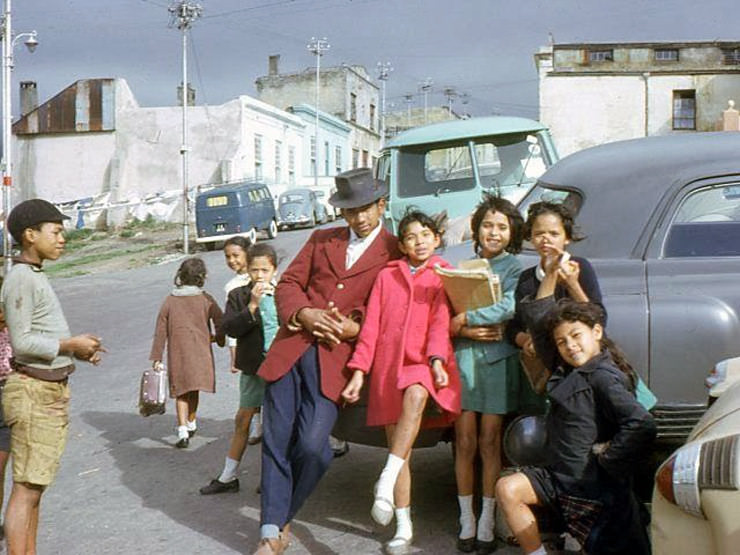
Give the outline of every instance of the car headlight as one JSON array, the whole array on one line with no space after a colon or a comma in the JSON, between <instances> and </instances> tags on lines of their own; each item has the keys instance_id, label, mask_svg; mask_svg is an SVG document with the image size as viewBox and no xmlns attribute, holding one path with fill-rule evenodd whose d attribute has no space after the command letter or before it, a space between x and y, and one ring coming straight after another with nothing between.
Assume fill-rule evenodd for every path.
<instances>
[{"instance_id":1,"label":"car headlight","mask_svg":"<svg viewBox=\"0 0 740 555\"><path fill-rule=\"evenodd\" d=\"M705 379L705 384L709 391L710 398L716 398L737 381L740 380L740 356L735 358L725 359L716 364Z\"/></svg>"},{"instance_id":2,"label":"car headlight","mask_svg":"<svg viewBox=\"0 0 740 555\"><path fill-rule=\"evenodd\" d=\"M701 508L701 490L736 490L740 488L740 433L707 442L695 441L681 447L658 469L655 479L657 489L664 498L694 516L705 518Z\"/></svg>"}]
</instances>

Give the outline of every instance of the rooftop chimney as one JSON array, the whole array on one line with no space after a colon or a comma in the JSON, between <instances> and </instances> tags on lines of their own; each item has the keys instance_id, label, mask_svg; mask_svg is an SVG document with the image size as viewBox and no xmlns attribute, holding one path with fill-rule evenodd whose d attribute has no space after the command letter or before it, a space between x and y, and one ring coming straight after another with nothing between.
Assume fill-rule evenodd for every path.
<instances>
[{"instance_id":1,"label":"rooftop chimney","mask_svg":"<svg viewBox=\"0 0 740 555\"><path fill-rule=\"evenodd\" d=\"M279 66L280 54L270 55L268 61L268 72L269 76L275 76L279 74Z\"/></svg>"},{"instance_id":2,"label":"rooftop chimney","mask_svg":"<svg viewBox=\"0 0 740 555\"><path fill-rule=\"evenodd\" d=\"M20 87L21 116L24 116L34 110L38 107L38 98L37 83L33 81L21 81Z\"/></svg>"}]
</instances>

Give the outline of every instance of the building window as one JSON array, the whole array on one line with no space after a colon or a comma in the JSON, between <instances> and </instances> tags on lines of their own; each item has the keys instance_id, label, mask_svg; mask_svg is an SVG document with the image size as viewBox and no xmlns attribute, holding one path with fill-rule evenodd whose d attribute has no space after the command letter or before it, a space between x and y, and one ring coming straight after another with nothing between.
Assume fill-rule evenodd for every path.
<instances>
[{"instance_id":1,"label":"building window","mask_svg":"<svg viewBox=\"0 0 740 555\"><path fill-rule=\"evenodd\" d=\"M359 150L357 149L352 149L352 168L355 169L359 167Z\"/></svg>"},{"instance_id":2,"label":"building window","mask_svg":"<svg viewBox=\"0 0 740 555\"><path fill-rule=\"evenodd\" d=\"M281 170L282 160L282 145L281 141L275 141L274 165L275 175L274 174L275 183L280 183L282 180Z\"/></svg>"},{"instance_id":3,"label":"building window","mask_svg":"<svg viewBox=\"0 0 740 555\"><path fill-rule=\"evenodd\" d=\"M310 139L310 167L311 175L313 176L317 175L317 154L316 150L317 148L316 141L316 137L312 136Z\"/></svg>"},{"instance_id":4,"label":"building window","mask_svg":"<svg viewBox=\"0 0 740 555\"><path fill-rule=\"evenodd\" d=\"M362 153L362 160L363 166L361 166L366 168L369 167L369 154L367 150L363 150Z\"/></svg>"},{"instance_id":5,"label":"building window","mask_svg":"<svg viewBox=\"0 0 740 555\"><path fill-rule=\"evenodd\" d=\"M357 95L354 93L350 93L350 122L357 122Z\"/></svg>"},{"instance_id":6,"label":"building window","mask_svg":"<svg viewBox=\"0 0 740 555\"><path fill-rule=\"evenodd\" d=\"M662 62L674 62L679 60L679 49L655 49L654 53L655 61Z\"/></svg>"},{"instance_id":7,"label":"building window","mask_svg":"<svg viewBox=\"0 0 740 555\"><path fill-rule=\"evenodd\" d=\"M255 135L254 140L254 176L256 180L260 180L263 178L262 163L262 136L258 135Z\"/></svg>"},{"instance_id":8,"label":"building window","mask_svg":"<svg viewBox=\"0 0 740 555\"><path fill-rule=\"evenodd\" d=\"M341 146L336 146L335 149L335 173L338 174L342 172L342 150Z\"/></svg>"},{"instance_id":9,"label":"building window","mask_svg":"<svg viewBox=\"0 0 740 555\"><path fill-rule=\"evenodd\" d=\"M673 90L673 130L696 130L696 99L695 90Z\"/></svg>"},{"instance_id":10,"label":"building window","mask_svg":"<svg viewBox=\"0 0 740 555\"><path fill-rule=\"evenodd\" d=\"M324 175L327 176L329 175L330 157L330 146L328 141L324 141L324 151L325 155L324 162Z\"/></svg>"},{"instance_id":11,"label":"building window","mask_svg":"<svg viewBox=\"0 0 740 555\"><path fill-rule=\"evenodd\" d=\"M740 48L722 48L723 63L726 65L740 65Z\"/></svg>"},{"instance_id":12,"label":"building window","mask_svg":"<svg viewBox=\"0 0 740 555\"><path fill-rule=\"evenodd\" d=\"M375 130L375 127L376 107L374 104L370 104L369 109L370 122L369 126L371 130Z\"/></svg>"},{"instance_id":13,"label":"building window","mask_svg":"<svg viewBox=\"0 0 740 555\"><path fill-rule=\"evenodd\" d=\"M288 146L288 180L290 185L295 185L296 180L295 177L295 146Z\"/></svg>"},{"instance_id":14,"label":"building window","mask_svg":"<svg viewBox=\"0 0 740 555\"><path fill-rule=\"evenodd\" d=\"M589 62L600 62L613 61L613 49L605 49L603 50L593 50L589 51Z\"/></svg>"}]
</instances>

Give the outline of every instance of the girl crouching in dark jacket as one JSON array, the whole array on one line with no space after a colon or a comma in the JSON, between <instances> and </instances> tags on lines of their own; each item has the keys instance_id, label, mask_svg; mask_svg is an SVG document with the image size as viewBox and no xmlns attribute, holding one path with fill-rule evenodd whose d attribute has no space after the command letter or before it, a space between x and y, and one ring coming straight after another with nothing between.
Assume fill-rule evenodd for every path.
<instances>
[{"instance_id":1,"label":"girl crouching in dark jacket","mask_svg":"<svg viewBox=\"0 0 740 555\"><path fill-rule=\"evenodd\" d=\"M499 480L495 492L510 527L525 553L544 554L536 519L530 507L536 505L544 507L581 543L587 553L650 553L649 541L631 485L633 473L644 460L657 433L653 417L635 398L636 374L619 350L604 334L602 309L597 305L564 299L557 303L551 295L525 303L525 317L533 335L537 352L546 367L554 370L546 386L550 407L547 416L547 463L540 467L525 467L519 472Z\"/></svg>"}]
</instances>

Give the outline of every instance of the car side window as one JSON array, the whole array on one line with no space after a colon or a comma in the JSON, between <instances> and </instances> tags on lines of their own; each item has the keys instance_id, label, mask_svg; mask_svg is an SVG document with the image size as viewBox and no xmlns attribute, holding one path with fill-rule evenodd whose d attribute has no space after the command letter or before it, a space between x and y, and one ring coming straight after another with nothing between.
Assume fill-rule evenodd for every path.
<instances>
[{"instance_id":1,"label":"car side window","mask_svg":"<svg viewBox=\"0 0 740 555\"><path fill-rule=\"evenodd\" d=\"M740 256L740 184L725 184L700 189L689 193L681 203L674 217L667 234L663 249L663 256L667 258L688 257Z\"/></svg>"}]
</instances>

